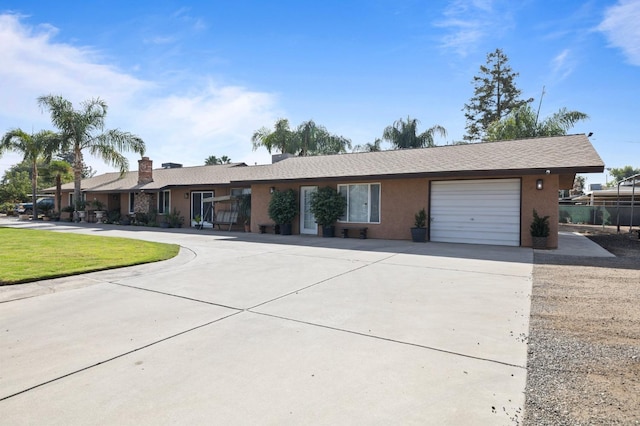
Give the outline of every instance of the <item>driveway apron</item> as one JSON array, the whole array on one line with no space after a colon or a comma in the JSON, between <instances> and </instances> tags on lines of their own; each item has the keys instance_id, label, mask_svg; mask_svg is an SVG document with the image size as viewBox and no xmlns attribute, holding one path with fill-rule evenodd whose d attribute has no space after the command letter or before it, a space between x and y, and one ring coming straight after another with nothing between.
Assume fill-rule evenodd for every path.
<instances>
[{"instance_id":1,"label":"driveway apron","mask_svg":"<svg viewBox=\"0 0 640 426\"><path fill-rule=\"evenodd\" d=\"M24 223L4 219L0 225L126 237L181 244L181 255L169 261L42 282L0 288L0 423L5 424L374 424L518 424L523 414L533 250L524 248L393 241L248 234L230 232L143 230L129 227Z\"/></svg>"}]
</instances>

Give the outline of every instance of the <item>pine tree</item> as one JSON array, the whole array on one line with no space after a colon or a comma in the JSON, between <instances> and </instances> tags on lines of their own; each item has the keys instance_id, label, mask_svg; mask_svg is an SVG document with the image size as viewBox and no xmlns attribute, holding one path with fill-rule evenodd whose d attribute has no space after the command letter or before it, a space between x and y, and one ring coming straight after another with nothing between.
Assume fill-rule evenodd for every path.
<instances>
[{"instance_id":1,"label":"pine tree","mask_svg":"<svg viewBox=\"0 0 640 426\"><path fill-rule=\"evenodd\" d=\"M512 110L534 100L520 100L521 91L515 86L515 78L520 74L513 71L508 62L508 58L501 49L497 49L487 55L486 65L480 65L480 74L473 77L474 95L464 107L465 113L467 134L464 136L464 140L473 142L483 140L491 123L499 120L509 114Z\"/></svg>"}]
</instances>

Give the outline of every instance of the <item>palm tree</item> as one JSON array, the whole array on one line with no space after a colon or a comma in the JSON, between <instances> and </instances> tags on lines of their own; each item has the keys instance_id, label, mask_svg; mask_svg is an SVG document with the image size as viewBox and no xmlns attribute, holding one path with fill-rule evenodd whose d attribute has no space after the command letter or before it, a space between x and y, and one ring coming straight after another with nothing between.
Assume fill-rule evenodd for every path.
<instances>
[{"instance_id":1,"label":"palm tree","mask_svg":"<svg viewBox=\"0 0 640 426\"><path fill-rule=\"evenodd\" d=\"M81 109L74 110L72 103L61 96L47 95L38 98L39 105L50 112L52 124L60 130L62 151L72 150L74 154L73 168L74 172L74 200L77 204L81 199L81 184L83 168L83 150L87 150L92 155L100 158L107 163L118 168L123 175L130 168L127 158L120 152L124 150L131 151L144 155L145 151L144 141L136 135L116 129L104 130L106 113L108 108L106 102L97 97L81 103Z\"/></svg>"},{"instance_id":2,"label":"palm tree","mask_svg":"<svg viewBox=\"0 0 640 426\"><path fill-rule=\"evenodd\" d=\"M53 160L48 164L49 173L55 174L56 195L55 196L56 204L59 214L61 210L62 193L61 192L62 178L69 179L68 175L72 175L73 171L72 167L67 161L59 160Z\"/></svg>"},{"instance_id":3,"label":"palm tree","mask_svg":"<svg viewBox=\"0 0 640 426\"><path fill-rule=\"evenodd\" d=\"M231 160L228 156L224 155L223 156L219 158L214 155L211 155L205 159L205 165L211 165L228 164L232 161Z\"/></svg>"},{"instance_id":4,"label":"palm tree","mask_svg":"<svg viewBox=\"0 0 640 426\"><path fill-rule=\"evenodd\" d=\"M6 151L12 151L22 153L24 161L30 164L31 167L33 219L37 219L37 201L38 161L43 160L46 164L50 161L53 154L58 148L60 141L56 133L49 131L42 131L30 135L20 129L13 129L4 134L0 143L0 156Z\"/></svg>"},{"instance_id":5,"label":"palm tree","mask_svg":"<svg viewBox=\"0 0 640 426\"><path fill-rule=\"evenodd\" d=\"M330 133L324 126L318 125L312 120L301 123L295 133L300 156L326 155L331 154L345 153L347 148L351 150L351 141L347 138Z\"/></svg>"},{"instance_id":6,"label":"palm tree","mask_svg":"<svg viewBox=\"0 0 640 426\"><path fill-rule=\"evenodd\" d=\"M255 131L252 137L253 149L255 151L261 146L265 147L270 154L273 150L277 150L284 154L285 153L295 154L298 151L294 132L289 129L289 121L286 119L278 119L275 124L273 131L265 127L260 128L259 130Z\"/></svg>"},{"instance_id":7,"label":"palm tree","mask_svg":"<svg viewBox=\"0 0 640 426\"><path fill-rule=\"evenodd\" d=\"M542 121L538 121L538 115L528 103L513 111L503 119L493 122L489 127L487 134L487 140L491 141L519 139L537 137L562 136L578 122L589 118L587 114L577 111L570 111L565 108L562 108Z\"/></svg>"},{"instance_id":8,"label":"palm tree","mask_svg":"<svg viewBox=\"0 0 640 426\"><path fill-rule=\"evenodd\" d=\"M356 152L377 152L381 151L381 140L380 138L376 138L373 143L366 143L363 145L357 145L355 146L353 151Z\"/></svg>"},{"instance_id":9,"label":"palm tree","mask_svg":"<svg viewBox=\"0 0 640 426\"><path fill-rule=\"evenodd\" d=\"M392 144L394 149L416 148L435 147L434 136L436 133L445 138L447 134L445 128L439 125L435 125L419 135L417 132L418 120L408 117L406 122L402 119L396 120L393 125L385 128L383 132L383 139L388 141Z\"/></svg>"}]
</instances>

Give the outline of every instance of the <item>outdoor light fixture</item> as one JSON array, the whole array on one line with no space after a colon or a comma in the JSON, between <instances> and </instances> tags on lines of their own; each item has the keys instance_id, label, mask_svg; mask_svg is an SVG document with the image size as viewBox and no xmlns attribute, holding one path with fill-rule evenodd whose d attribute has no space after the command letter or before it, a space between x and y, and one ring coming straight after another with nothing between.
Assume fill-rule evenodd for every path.
<instances>
[{"instance_id":1,"label":"outdoor light fixture","mask_svg":"<svg viewBox=\"0 0 640 426\"><path fill-rule=\"evenodd\" d=\"M536 184L536 189L538 190L542 190L543 188L543 179L537 179Z\"/></svg>"},{"instance_id":2,"label":"outdoor light fixture","mask_svg":"<svg viewBox=\"0 0 640 426\"><path fill-rule=\"evenodd\" d=\"M275 191L275 187L270 187L270 194L273 194Z\"/></svg>"},{"instance_id":3,"label":"outdoor light fixture","mask_svg":"<svg viewBox=\"0 0 640 426\"><path fill-rule=\"evenodd\" d=\"M187 199L189 198L189 193L187 192L184 193L184 198Z\"/></svg>"}]
</instances>

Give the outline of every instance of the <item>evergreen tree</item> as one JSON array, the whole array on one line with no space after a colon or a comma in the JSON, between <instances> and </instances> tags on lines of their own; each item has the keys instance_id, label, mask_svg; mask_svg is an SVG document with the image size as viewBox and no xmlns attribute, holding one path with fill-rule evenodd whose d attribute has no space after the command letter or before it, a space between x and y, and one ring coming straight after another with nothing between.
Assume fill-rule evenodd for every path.
<instances>
[{"instance_id":1,"label":"evergreen tree","mask_svg":"<svg viewBox=\"0 0 640 426\"><path fill-rule=\"evenodd\" d=\"M533 100L520 100L521 91L515 86L515 80L519 73L514 72L508 63L508 58L501 49L497 49L487 55L486 65L480 65L480 74L473 77L474 95L464 107L467 133L463 140L474 142L483 140L490 125L506 116L513 110Z\"/></svg>"}]
</instances>

